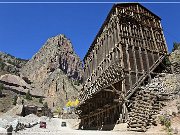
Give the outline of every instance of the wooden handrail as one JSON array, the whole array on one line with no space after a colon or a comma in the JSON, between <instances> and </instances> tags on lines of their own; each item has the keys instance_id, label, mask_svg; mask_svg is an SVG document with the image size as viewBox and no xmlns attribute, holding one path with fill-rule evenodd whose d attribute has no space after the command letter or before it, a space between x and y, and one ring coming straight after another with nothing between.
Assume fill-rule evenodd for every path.
<instances>
[{"instance_id":1,"label":"wooden handrail","mask_svg":"<svg viewBox=\"0 0 180 135\"><path fill-rule=\"evenodd\" d=\"M148 72L145 72L144 75L142 75L139 79L134 85L132 89L127 92L127 93L131 93L126 96L126 99L129 99L134 93L140 85L146 78L148 76ZM163 55L164 56L160 56L160 58L153 64L149 70L151 72L161 63L165 56Z\"/></svg>"}]
</instances>

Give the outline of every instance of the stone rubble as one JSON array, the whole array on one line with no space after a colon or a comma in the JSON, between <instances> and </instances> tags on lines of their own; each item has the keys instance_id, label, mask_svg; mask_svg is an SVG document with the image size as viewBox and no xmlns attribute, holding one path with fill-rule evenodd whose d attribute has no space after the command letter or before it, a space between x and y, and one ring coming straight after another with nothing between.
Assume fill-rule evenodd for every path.
<instances>
[{"instance_id":1,"label":"stone rubble","mask_svg":"<svg viewBox=\"0 0 180 135\"><path fill-rule=\"evenodd\" d=\"M138 131L143 131L143 132L150 128L151 125L157 125L157 123L156 119L159 112L162 108L162 107L166 105L167 101L169 101L175 98L176 98L178 92L180 96L180 76L178 75L161 73L161 74L157 76L153 79L152 78L151 83L147 84L144 88L143 85L140 89L131 100L133 100L133 103L130 114L129 113L128 128L129 130Z\"/></svg>"}]
</instances>

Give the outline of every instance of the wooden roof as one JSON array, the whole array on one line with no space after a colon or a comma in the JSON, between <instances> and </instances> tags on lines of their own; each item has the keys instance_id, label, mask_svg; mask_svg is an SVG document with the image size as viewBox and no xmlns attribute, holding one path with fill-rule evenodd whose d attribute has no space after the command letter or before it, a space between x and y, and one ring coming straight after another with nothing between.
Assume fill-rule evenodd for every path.
<instances>
[{"instance_id":1,"label":"wooden roof","mask_svg":"<svg viewBox=\"0 0 180 135\"><path fill-rule=\"evenodd\" d=\"M91 45L83 60L85 63L85 60L88 56L89 54L92 50L94 46L97 39L102 32L105 26L108 22L110 18L110 16L114 10L117 8L115 7L119 7L127 5L127 6L130 5L128 6L134 5L138 5L146 10L158 19L161 20L161 18L149 10L145 7L138 3L117 3L115 4L114 4L107 16L100 29Z\"/></svg>"}]
</instances>

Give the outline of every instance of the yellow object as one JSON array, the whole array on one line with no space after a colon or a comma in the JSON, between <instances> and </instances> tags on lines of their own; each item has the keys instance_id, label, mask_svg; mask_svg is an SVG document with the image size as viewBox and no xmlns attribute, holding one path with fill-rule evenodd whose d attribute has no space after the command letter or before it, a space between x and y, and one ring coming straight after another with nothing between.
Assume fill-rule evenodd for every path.
<instances>
[{"instance_id":1,"label":"yellow object","mask_svg":"<svg viewBox=\"0 0 180 135\"><path fill-rule=\"evenodd\" d=\"M66 107L74 107L78 105L79 104L79 100L77 99L74 101L70 101L70 100L66 103Z\"/></svg>"},{"instance_id":2,"label":"yellow object","mask_svg":"<svg viewBox=\"0 0 180 135\"><path fill-rule=\"evenodd\" d=\"M71 107L71 101L70 100L66 103L66 107Z\"/></svg>"}]
</instances>

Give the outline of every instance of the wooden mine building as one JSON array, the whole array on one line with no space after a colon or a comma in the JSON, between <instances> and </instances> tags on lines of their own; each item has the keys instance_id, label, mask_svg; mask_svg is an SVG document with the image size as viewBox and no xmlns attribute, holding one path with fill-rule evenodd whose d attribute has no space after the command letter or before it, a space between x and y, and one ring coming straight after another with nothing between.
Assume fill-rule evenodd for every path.
<instances>
[{"instance_id":1,"label":"wooden mine building","mask_svg":"<svg viewBox=\"0 0 180 135\"><path fill-rule=\"evenodd\" d=\"M151 79L159 73L161 73L164 68L163 60L165 59L168 51L161 24L161 19L156 15L140 4L138 3L126 3L120 4L114 4L114 5L108 15L84 58L84 69L83 88L80 97L80 103L77 109L81 120L80 126L84 129L112 129L117 122L127 122L129 116L129 112L131 112L131 99L134 95L140 86L144 85L151 81Z\"/></svg>"}]
</instances>

